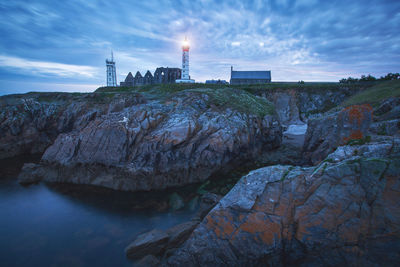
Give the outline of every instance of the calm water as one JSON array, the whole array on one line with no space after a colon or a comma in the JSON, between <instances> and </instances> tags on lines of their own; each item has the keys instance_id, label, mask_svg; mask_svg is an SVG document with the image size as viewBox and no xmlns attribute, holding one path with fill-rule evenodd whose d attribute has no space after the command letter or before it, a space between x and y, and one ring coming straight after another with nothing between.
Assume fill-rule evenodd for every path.
<instances>
[{"instance_id":1,"label":"calm water","mask_svg":"<svg viewBox=\"0 0 400 267\"><path fill-rule=\"evenodd\" d=\"M24 187L16 182L16 173L21 164L22 160L0 162L0 266L129 266L133 265L125 258L124 249L137 234L155 228L164 229L189 219L193 212L185 211L178 212L158 211L151 207L155 203L161 203L166 201L166 193L151 194L118 192L85 186L51 185L41 184ZM147 210L142 207L147 206ZM139 205L142 209L138 210Z\"/></svg>"}]
</instances>

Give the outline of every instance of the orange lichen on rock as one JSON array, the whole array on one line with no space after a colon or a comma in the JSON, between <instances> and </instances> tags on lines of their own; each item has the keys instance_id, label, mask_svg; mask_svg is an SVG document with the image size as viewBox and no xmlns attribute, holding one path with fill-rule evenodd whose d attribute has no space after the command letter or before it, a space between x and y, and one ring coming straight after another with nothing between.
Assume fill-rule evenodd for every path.
<instances>
[{"instance_id":1,"label":"orange lichen on rock","mask_svg":"<svg viewBox=\"0 0 400 267\"><path fill-rule=\"evenodd\" d=\"M363 104L365 105L355 105L345 108L344 112L348 114L349 119L351 123L356 123L356 125L361 126L362 121L365 119L365 115L367 115L367 114L372 116L373 112L371 105L367 104Z\"/></svg>"},{"instance_id":2,"label":"orange lichen on rock","mask_svg":"<svg viewBox=\"0 0 400 267\"><path fill-rule=\"evenodd\" d=\"M273 219L269 216L265 215L264 213L258 212L254 212L248 215L246 220L243 224L239 226L239 230L248 233L254 234L255 238L258 236L263 243L270 245L274 243L276 239L280 239L281 227L279 220Z\"/></svg>"},{"instance_id":3,"label":"orange lichen on rock","mask_svg":"<svg viewBox=\"0 0 400 267\"><path fill-rule=\"evenodd\" d=\"M355 140L364 138L364 133L368 130L370 122L372 121L373 115L373 110L370 104L364 104L362 105L355 105L347 107L340 112L339 116L343 124L344 123L349 124L349 132L346 136L342 138L342 144L344 144L351 140Z\"/></svg>"},{"instance_id":4,"label":"orange lichen on rock","mask_svg":"<svg viewBox=\"0 0 400 267\"><path fill-rule=\"evenodd\" d=\"M234 221L232 215L229 211L225 210L218 210L210 214L206 217L206 225L209 229L213 230L217 237L220 238L226 239L230 237L235 230L236 228L233 224Z\"/></svg>"}]
</instances>

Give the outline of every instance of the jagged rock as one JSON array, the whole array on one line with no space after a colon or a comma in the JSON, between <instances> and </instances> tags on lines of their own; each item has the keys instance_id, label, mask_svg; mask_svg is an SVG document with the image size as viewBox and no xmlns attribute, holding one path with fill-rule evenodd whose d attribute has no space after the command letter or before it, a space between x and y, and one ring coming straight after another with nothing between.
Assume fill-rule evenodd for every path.
<instances>
[{"instance_id":1,"label":"jagged rock","mask_svg":"<svg viewBox=\"0 0 400 267\"><path fill-rule=\"evenodd\" d=\"M308 119L311 118L317 117L321 114L339 105L348 97L358 92L358 89L351 89L343 87L332 89L327 88L303 89L299 86L300 88L283 90L281 89L276 89L268 92L262 91L258 94L265 97L270 101L274 103L279 120L282 125L287 126L291 124L300 124L307 123Z\"/></svg>"},{"instance_id":2,"label":"jagged rock","mask_svg":"<svg viewBox=\"0 0 400 267\"><path fill-rule=\"evenodd\" d=\"M40 181L42 175L38 172L42 171L40 169L40 165L32 163L25 163L23 166L21 171L17 178L19 183L22 184L27 184L36 183Z\"/></svg>"},{"instance_id":3,"label":"jagged rock","mask_svg":"<svg viewBox=\"0 0 400 267\"><path fill-rule=\"evenodd\" d=\"M335 150L339 145L343 145L352 140L361 139L366 137L373 117L373 111L371 105L353 105L355 106L350 106L338 112L308 121L308 125L303 148L305 158L312 162L311 163L316 164L323 160L327 155Z\"/></svg>"},{"instance_id":4,"label":"jagged rock","mask_svg":"<svg viewBox=\"0 0 400 267\"><path fill-rule=\"evenodd\" d=\"M199 223L199 221L190 221L188 222L182 223L173 227L169 228L166 232L169 236L170 237L168 242L167 249L176 248L182 244L187 239L194 229Z\"/></svg>"},{"instance_id":5,"label":"jagged rock","mask_svg":"<svg viewBox=\"0 0 400 267\"><path fill-rule=\"evenodd\" d=\"M279 120L282 124L286 126L290 124L295 124L300 122L299 111L297 104L296 90L290 90L286 92L277 92L272 95L274 105L276 109Z\"/></svg>"},{"instance_id":6,"label":"jagged rock","mask_svg":"<svg viewBox=\"0 0 400 267\"><path fill-rule=\"evenodd\" d=\"M306 168L280 165L262 168L251 172L240 180L195 229L187 241L167 259L166 265L171 266L348 266L396 266L400 259L400 214L399 210L400 192L400 139L388 140L359 146L348 146L340 147L318 166Z\"/></svg>"},{"instance_id":7,"label":"jagged rock","mask_svg":"<svg viewBox=\"0 0 400 267\"><path fill-rule=\"evenodd\" d=\"M98 185L119 190L131 191L161 189L204 181L217 171L228 171L238 163L255 159L260 153L278 147L281 142L282 130L274 116L268 115L264 117L248 114L230 109L217 110L207 103L209 96L196 92L184 92L165 104L155 101L131 106L119 111L98 116L84 127L58 136L54 143L44 153L41 163L45 171L44 180L50 182L63 182Z\"/></svg>"},{"instance_id":8,"label":"jagged rock","mask_svg":"<svg viewBox=\"0 0 400 267\"><path fill-rule=\"evenodd\" d=\"M211 209L215 207L215 206L223 196L212 193L208 192L203 195L202 196L200 200L200 205L198 210L195 216L194 215L195 219L202 220L208 213Z\"/></svg>"},{"instance_id":9,"label":"jagged rock","mask_svg":"<svg viewBox=\"0 0 400 267\"><path fill-rule=\"evenodd\" d=\"M166 250L171 251L180 246L187 239L194 229L199 223L200 222L196 220L185 222L170 228L165 231L155 229L151 231L141 234L124 250L128 258L137 259L141 258L147 255L154 255L158 256L162 255Z\"/></svg>"},{"instance_id":10,"label":"jagged rock","mask_svg":"<svg viewBox=\"0 0 400 267\"><path fill-rule=\"evenodd\" d=\"M394 120L381 121L373 123L370 128L370 132L379 135L387 135L391 136L398 135L400 134L400 119L392 119Z\"/></svg>"},{"instance_id":11,"label":"jagged rock","mask_svg":"<svg viewBox=\"0 0 400 267\"><path fill-rule=\"evenodd\" d=\"M392 97L385 100L380 104L378 108L376 108L375 112L374 112L376 116L382 117L383 120L393 119L393 117L391 117L392 110L397 109L400 107L400 97ZM398 112L397 110L397 114L399 114Z\"/></svg>"},{"instance_id":12,"label":"jagged rock","mask_svg":"<svg viewBox=\"0 0 400 267\"><path fill-rule=\"evenodd\" d=\"M167 244L169 239L169 235L163 231L157 230L152 230L152 231L139 235L125 250L127 257L134 259L139 259L147 255L157 255L163 252Z\"/></svg>"},{"instance_id":13,"label":"jagged rock","mask_svg":"<svg viewBox=\"0 0 400 267\"><path fill-rule=\"evenodd\" d=\"M81 129L87 126L89 122L107 112L120 109L124 105L126 106L144 102L143 98L139 94L120 95L116 94L111 97L97 94L83 94L77 95L65 93L31 93L24 95L12 95L0 97L0 159L27 154L43 153L54 141L60 133L68 132ZM118 102L118 108L115 107L115 102ZM112 101L110 104L106 101Z\"/></svg>"}]
</instances>

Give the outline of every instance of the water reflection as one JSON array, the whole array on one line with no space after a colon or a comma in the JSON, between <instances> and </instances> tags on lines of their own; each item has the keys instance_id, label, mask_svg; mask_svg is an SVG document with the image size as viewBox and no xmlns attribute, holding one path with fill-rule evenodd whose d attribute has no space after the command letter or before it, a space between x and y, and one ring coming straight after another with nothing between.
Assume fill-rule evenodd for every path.
<instances>
[{"instance_id":1,"label":"water reflection","mask_svg":"<svg viewBox=\"0 0 400 267\"><path fill-rule=\"evenodd\" d=\"M16 182L16 173L17 167L9 165L17 165L22 166L22 159L14 162L2 163L0 175L0 260L2 266L131 266L130 262L125 258L124 251L125 246L131 242L137 234L155 228L164 229L189 219L193 213L188 211L174 212L169 212L165 205L169 193L140 193L120 192L88 186L66 185L50 185L40 184L23 187Z\"/></svg>"}]
</instances>

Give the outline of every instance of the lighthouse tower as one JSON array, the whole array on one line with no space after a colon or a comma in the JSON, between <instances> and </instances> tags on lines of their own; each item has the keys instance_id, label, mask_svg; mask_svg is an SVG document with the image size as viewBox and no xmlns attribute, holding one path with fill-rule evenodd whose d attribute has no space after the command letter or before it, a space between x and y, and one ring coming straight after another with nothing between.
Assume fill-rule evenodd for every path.
<instances>
[{"instance_id":1,"label":"lighthouse tower","mask_svg":"<svg viewBox=\"0 0 400 267\"><path fill-rule=\"evenodd\" d=\"M115 62L113 58L113 52L111 52L111 60L106 59L106 68L107 66L106 76L107 86L110 87L116 87L117 85L116 75L116 71Z\"/></svg>"},{"instance_id":2,"label":"lighthouse tower","mask_svg":"<svg viewBox=\"0 0 400 267\"><path fill-rule=\"evenodd\" d=\"M182 45L182 70L181 79L177 79L176 82L177 83L193 83L196 81L191 79L190 80L189 69L189 50L190 48L189 43L186 37Z\"/></svg>"}]
</instances>

